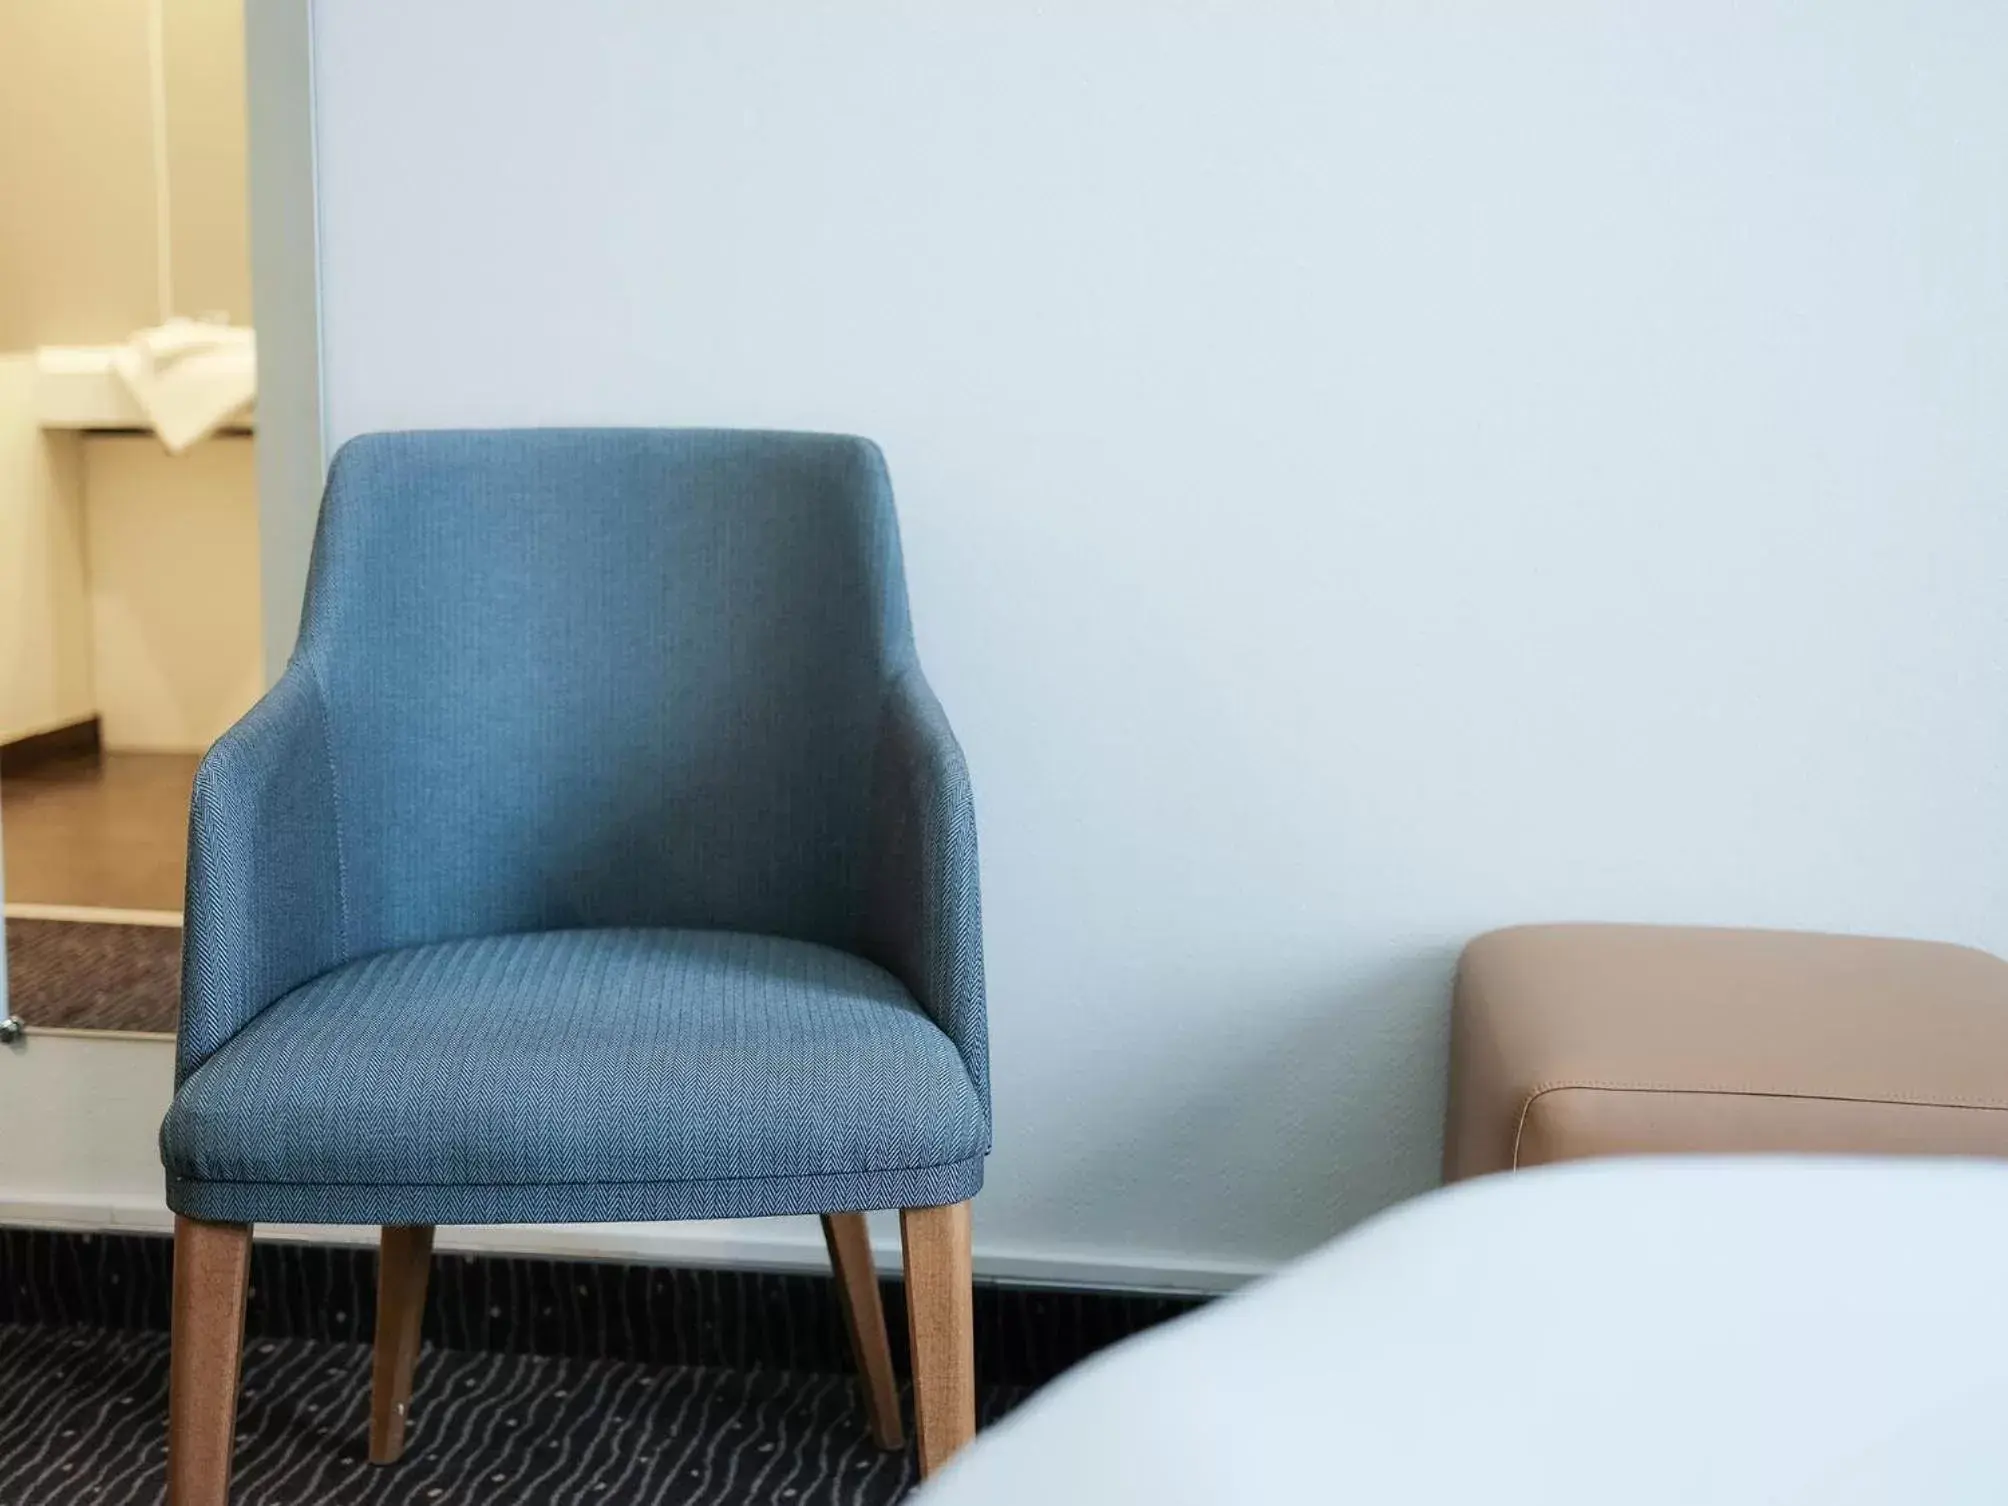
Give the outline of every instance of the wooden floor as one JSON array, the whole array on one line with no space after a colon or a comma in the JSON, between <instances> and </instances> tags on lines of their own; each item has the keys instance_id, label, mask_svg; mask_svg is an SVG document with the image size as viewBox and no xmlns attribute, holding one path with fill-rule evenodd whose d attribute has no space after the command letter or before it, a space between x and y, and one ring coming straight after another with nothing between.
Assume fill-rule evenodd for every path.
<instances>
[{"instance_id":1,"label":"wooden floor","mask_svg":"<svg viewBox=\"0 0 2008 1506\"><path fill-rule=\"evenodd\" d=\"M8 903L180 912L183 906L188 809L198 755L110 752L95 758L52 763L0 780L0 835L4 835L5 896Z\"/></svg>"}]
</instances>

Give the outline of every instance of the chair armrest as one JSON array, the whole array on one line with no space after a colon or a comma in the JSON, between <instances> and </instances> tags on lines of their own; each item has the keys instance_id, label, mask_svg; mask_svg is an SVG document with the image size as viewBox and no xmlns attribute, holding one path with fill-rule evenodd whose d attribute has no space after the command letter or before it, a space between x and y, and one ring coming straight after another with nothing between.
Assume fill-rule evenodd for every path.
<instances>
[{"instance_id":1,"label":"chair armrest","mask_svg":"<svg viewBox=\"0 0 2008 1506\"><path fill-rule=\"evenodd\" d=\"M311 670L295 659L277 684L211 748L199 767L191 806L177 1085L275 999L347 958L337 806L325 703Z\"/></svg>"},{"instance_id":2,"label":"chair armrest","mask_svg":"<svg viewBox=\"0 0 2008 1506\"><path fill-rule=\"evenodd\" d=\"M876 751L872 795L869 881L864 940L865 954L898 977L956 1045L988 1115L990 1102L978 860L973 802L965 760L940 705L915 663L897 669L887 688Z\"/></svg>"}]
</instances>

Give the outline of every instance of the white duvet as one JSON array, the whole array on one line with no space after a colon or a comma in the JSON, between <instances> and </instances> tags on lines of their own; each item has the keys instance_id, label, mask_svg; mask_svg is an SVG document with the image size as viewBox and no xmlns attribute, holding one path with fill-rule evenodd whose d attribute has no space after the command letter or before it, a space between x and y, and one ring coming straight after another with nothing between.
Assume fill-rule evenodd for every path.
<instances>
[{"instance_id":1,"label":"white duvet","mask_svg":"<svg viewBox=\"0 0 2008 1506\"><path fill-rule=\"evenodd\" d=\"M1486 1179L1396 1208L1269 1280L1084 1365L978 1441L917 1498L921 1506L1071 1506L1075 1503L1361 1502L1381 1506L1636 1506L1707 1503L2008 1503L2008 1167L1972 1162L1741 1159L1605 1161Z\"/></svg>"}]
</instances>

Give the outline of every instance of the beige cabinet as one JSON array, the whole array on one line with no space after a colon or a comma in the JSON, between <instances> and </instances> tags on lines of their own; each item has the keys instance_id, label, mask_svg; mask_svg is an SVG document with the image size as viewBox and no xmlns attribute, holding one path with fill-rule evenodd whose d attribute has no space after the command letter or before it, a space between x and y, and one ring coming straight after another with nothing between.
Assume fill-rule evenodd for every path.
<instances>
[{"instance_id":1,"label":"beige cabinet","mask_svg":"<svg viewBox=\"0 0 2008 1506\"><path fill-rule=\"evenodd\" d=\"M191 752L203 750L249 708L263 689L253 439L226 435L205 440L180 457L169 457L150 436L85 436L81 448L93 685L105 745L114 750Z\"/></svg>"}]
</instances>

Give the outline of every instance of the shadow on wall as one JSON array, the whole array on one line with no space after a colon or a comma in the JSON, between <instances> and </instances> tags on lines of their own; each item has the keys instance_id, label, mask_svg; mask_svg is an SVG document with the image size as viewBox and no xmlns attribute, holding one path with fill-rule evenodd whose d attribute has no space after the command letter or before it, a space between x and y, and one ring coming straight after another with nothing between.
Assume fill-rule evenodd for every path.
<instances>
[{"instance_id":1,"label":"shadow on wall","mask_svg":"<svg viewBox=\"0 0 2008 1506\"><path fill-rule=\"evenodd\" d=\"M1101 1226L1110 1226L1110 1198L1135 1197L1152 1206L1138 1215L1141 1227L1166 1228L1165 1201L1178 1203L1190 1221L1180 1231L1185 1247L1164 1264L1184 1264L1201 1252L1224 1267L1269 1268L1280 1255L1311 1250L1382 1209L1435 1187L1441 1151L1450 996L1458 949L1450 946L1420 952L1337 985L1328 976L1295 989L1251 989L1245 977L1192 978L1186 989L1221 1006L1212 1015L1167 1006L1166 1021L1191 1020L1192 1026L1122 1069L1152 1088L1131 1097L1113 1080L1116 1134L1084 1137L1064 1167L1042 1167L1042 1195L1098 1210Z\"/></svg>"}]
</instances>

